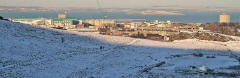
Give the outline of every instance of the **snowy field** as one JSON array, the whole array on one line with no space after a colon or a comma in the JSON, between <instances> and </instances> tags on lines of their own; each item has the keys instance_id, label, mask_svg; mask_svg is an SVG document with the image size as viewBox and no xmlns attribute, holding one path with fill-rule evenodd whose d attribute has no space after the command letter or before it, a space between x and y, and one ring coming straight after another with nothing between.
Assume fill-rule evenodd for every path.
<instances>
[{"instance_id":1,"label":"snowy field","mask_svg":"<svg viewBox=\"0 0 240 78\"><path fill-rule=\"evenodd\" d=\"M0 21L0 78L76 78L149 78L165 78L163 77L172 78L201 78L230 77L240 77L240 53L240 41L220 42L192 39L182 40L171 42L162 42L149 40L115 36L101 35L94 33L78 32L63 30L49 29L45 29L22 24L4 21ZM104 48L100 50L100 46L104 46ZM238 39L240 38L236 37L234 38Z\"/></svg>"}]
</instances>

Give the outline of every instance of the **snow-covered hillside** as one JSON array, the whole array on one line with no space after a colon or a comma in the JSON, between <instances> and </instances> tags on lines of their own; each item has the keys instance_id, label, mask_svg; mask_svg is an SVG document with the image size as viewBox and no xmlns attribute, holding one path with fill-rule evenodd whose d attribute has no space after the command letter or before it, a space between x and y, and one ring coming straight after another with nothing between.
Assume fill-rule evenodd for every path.
<instances>
[{"instance_id":1,"label":"snow-covered hillside","mask_svg":"<svg viewBox=\"0 0 240 78\"><path fill-rule=\"evenodd\" d=\"M89 78L128 78L165 77L213 77L217 76L228 77L235 77L240 75L240 54L237 52L240 52L240 41L222 42L207 41L192 39L171 42L163 42L125 37L102 35L94 33L79 32L51 29L45 29L22 24L5 21L0 21L0 78L13 78L17 77L32 78ZM104 48L100 50L100 46L104 46Z\"/></svg>"}]
</instances>

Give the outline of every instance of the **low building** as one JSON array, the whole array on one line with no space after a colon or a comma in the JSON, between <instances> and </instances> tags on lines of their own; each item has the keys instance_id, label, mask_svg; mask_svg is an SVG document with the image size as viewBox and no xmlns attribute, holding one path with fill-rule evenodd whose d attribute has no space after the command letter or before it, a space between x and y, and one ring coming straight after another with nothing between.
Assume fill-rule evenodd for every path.
<instances>
[{"instance_id":1,"label":"low building","mask_svg":"<svg viewBox=\"0 0 240 78\"><path fill-rule=\"evenodd\" d=\"M164 40L167 41L171 40L170 39L170 37L168 36L164 36Z\"/></svg>"},{"instance_id":2,"label":"low building","mask_svg":"<svg viewBox=\"0 0 240 78\"><path fill-rule=\"evenodd\" d=\"M240 32L240 29L237 29L238 32Z\"/></svg>"},{"instance_id":3,"label":"low building","mask_svg":"<svg viewBox=\"0 0 240 78\"><path fill-rule=\"evenodd\" d=\"M74 25L78 25L79 23L79 19L77 18L70 18L62 19L56 18L58 19L52 19L51 24L57 27L62 27Z\"/></svg>"},{"instance_id":4,"label":"low building","mask_svg":"<svg viewBox=\"0 0 240 78\"><path fill-rule=\"evenodd\" d=\"M90 19L88 20L84 20L83 22L84 24L88 24L93 25L98 27L96 28L101 28L99 27L103 25L106 26L116 26L116 20L104 19Z\"/></svg>"},{"instance_id":5,"label":"low building","mask_svg":"<svg viewBox=\"0 0 240 78\"><path fill-rule=\"evenodd\" d=\"M56 26L61 27L72 25L73 25L73 21L72 20L62 19L53 19L52 22L52 24Z\"/></svg>"},{"instance_id":6,"label":"low building","mask_svg":"<svg viewBox=\"0 0 240 78\"><path fill-rule=\"evenodd\" d=\"M126 23L124 24L124 28L130 28L132 26L130 24Z\"/></svg>"}]
</instances>

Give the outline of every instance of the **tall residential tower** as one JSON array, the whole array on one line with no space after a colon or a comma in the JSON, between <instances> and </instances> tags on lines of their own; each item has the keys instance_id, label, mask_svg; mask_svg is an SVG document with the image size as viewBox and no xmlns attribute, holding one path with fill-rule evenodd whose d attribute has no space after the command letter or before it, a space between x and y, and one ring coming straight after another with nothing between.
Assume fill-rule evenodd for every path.
<instances>
[{"instance_id":1,"label":"tall residential tower","mask_svg":"<svg viewBox=\"0 0 240 78\"><path fill-rule=\"evenodd\" d=\"M224 14L220 14L219 17L219 23L230 23L230 15L228 14L222 13Z\"/></svg>"}]
</instances>

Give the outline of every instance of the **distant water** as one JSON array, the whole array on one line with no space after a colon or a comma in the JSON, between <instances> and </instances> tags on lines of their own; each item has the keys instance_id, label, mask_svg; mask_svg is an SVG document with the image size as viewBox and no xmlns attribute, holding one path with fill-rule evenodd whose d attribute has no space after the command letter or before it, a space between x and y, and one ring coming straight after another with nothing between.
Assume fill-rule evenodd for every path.
<instances>
[{"instance_id":1,"label":"distant water","mask_svg":"<svg viewBox=\"0 0 240 78\"><path fill-rule=\"evenodd\" d=\"M103 18L103 17L105 13L108 17L108 19L138 19L155 20L160 20L165 21L169 20L175 22L187 22L200 23L217 22L218 20L218 15L221 13L215 12L184 12L185 15L150 15L132 14L133 15L120 12L112 12L104 13L96 11L72 11L68 13L69 18L70 17L75 17L83 19L99 19ZM60 13L64 13L65 12L57 11L42 11L38 12L30 11L20 11L22 12L16 11L0 11L0 16L4 16L6 18L20 17L24 17L28 18L31 17L35 18L37 17L54 18L58 16L56 15ZM231 21L234 22L240 22L240 12L232 12L228 14L232 15L231 16Z\"/></svg>"}]
</instances>

